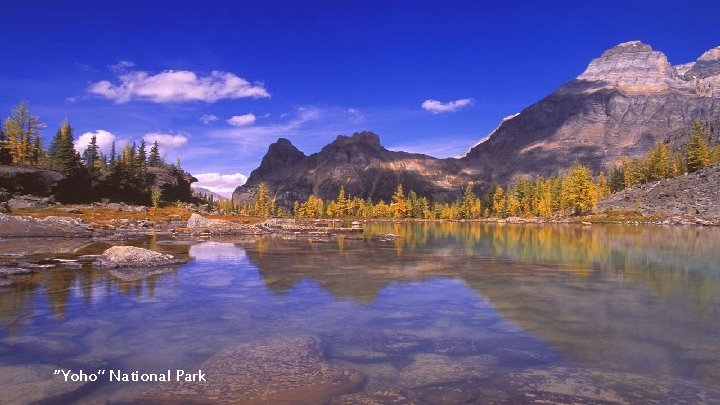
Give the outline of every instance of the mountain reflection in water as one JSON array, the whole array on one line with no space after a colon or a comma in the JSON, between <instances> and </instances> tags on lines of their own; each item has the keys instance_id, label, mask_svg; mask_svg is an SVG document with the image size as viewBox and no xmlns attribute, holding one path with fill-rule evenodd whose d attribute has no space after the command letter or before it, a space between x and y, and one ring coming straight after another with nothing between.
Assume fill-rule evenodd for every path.
<instances>
[{"instance_id":1,"label":"mountain reflection in water","mask_svg":"<svg viewBox=\"0 0 720 405\"><path fill-rule=\"evenodd\" d=\"M324 241L289 240L273 237L241 242L227 239L188 243L154 239L137 241L133 244L193 259L185 266L131 275L103 271L54 269L22 278L19 287L0 292L0 365L51 363L71 368L96 363L146 371L195 367L225 347L274 336L313 335L323 339L330 360L361 371L369 378L363 392L394 388L413 398L424 400L428 387L407 386L407 371L417 366L422 354L447 354L463 365L461 353L494 357L493 373L465 381L474 391L466 397L480 402L513 398L514 392L532 390L559 392L569 389L564 378L572 374L577 381L593 381L603 400L635 402L672 398L702 403L720 400L720 248L720 229L693 227L530 225L447 223L378 223L369 225L362 238L341 238ZM361 361L347 353L378 352L378 341L406 335L423 343L406 353L394 353L385 361ZM53 250L51 242L31 253L26 245L13 242L27 257L72 257L101 251L109 245L95 243ZM108 384L83 395L82 400L131 400L150 387L146 383L131 387ZM462 381L452 381L452 389L467 390ZM388 242L377 236L391 233L400 236ZM13 254L9 245L0 255Z\"/></svg>"}]
</instances>

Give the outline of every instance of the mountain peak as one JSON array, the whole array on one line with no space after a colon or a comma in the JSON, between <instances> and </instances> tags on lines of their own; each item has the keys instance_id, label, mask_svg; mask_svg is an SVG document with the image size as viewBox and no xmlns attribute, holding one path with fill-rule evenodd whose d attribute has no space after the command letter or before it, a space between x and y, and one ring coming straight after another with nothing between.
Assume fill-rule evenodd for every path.
<instances>
[{"instance_id":1,"label":"mountain peak","mask_svg":"<svg viewBox=\"0 0 720 405\"><path fill-rule=\"evenodd\" d=\"M305 154L294 146L291 141L285 138L279 138L276 142L269 145L267 153L264 156L259 167L251 173L251 177L256 176L256 177L273 171L284 166L293 164L305 158Z\"/></svg>"},{"instance_id":2,"label":"mountain peak","mask_svg":"<svg viewBox=\"0 0 720 405\"><path fill-rule=\"evenodd\" d=\"M379 136L373 132L369 131L363 131L354 133L350 136L340 135L331 143L337 146L340 146L356 144L361 144L370 146L374 148L381 148Z\"/></svg>"},{"instance_id":3,"label":"mountain peak","mask_svg":"<svg viewBox=\"0 0 720 405\"><path fill-rule=\"evenodd\" d=\"M624 42L617 45L605 51L600 57L608 57L620 54L628 54L646 52L652 52L653 50L651 46L642 42L638 40L634 40L632 41Z\"/></svg>"},{"instance_id":4,"label":"mountain peak","mask_svg":"<svg viewBox=\"0 0 720 405\"><path fill-rule=\"evenodd\" d=\"M698 59L698 61L703 61L707 62L712 61L720 61L720 46L711 49L702 54Z\"/></svg>"},{"instance_id":5,"label":"mountain peak","mask_svg":"<svg viewBox=\"0 0 720 405\"><path fill-rule=\"evenodd\" d=\"M677 87L678 75L663 53L640 41L628 41L620 44L606 51L599 57L592 60L584 72L574 81L564 87L564 89L573 92L591 92L606 89L617 89L628 92L661 92Z\"/></svg>"}]
</instances>

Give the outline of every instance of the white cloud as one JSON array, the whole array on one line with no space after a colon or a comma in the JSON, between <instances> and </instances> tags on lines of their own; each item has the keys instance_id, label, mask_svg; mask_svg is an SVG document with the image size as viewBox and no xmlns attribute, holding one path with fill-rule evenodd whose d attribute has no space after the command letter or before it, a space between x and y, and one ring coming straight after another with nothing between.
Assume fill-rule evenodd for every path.
<instances>
[{"instance_id":1,"label":"white cloud","mask_svg":"<svg viewBox=\"0 0 720 405\"><path fill-rule=\"evenodd\" d=\"M214 122L219 120L220 119L216 116L212 114L204 114L206 115L202 115L199 119L200 122L206 125L208 125Z\"/></svg>"},{"instance_id":2,"label":"white cloud","mask_svg":"<svg viewBox=\"0 0 720 405\"><path fill-rule=\"evenodd\" d=\"M364 116L360 110L353 108L347 108L346 113L355 121L362 121L364 118Z\"/></svg>"},{"instance_id":3,"label":"white cloud","mask_svg":"<svg viewBox=\"0 0 720 405\"><path fill-rule=\"evenodd\" d=\"M229 174L222 174L215 172L210 173L202 173L192 175L199 180L193 186L201 187L230 198L236 187L242 185L247 181L247 177L243 174L239 173Z\"/></svg>"},{"instance_id":4,"label":"white cloud","mask_svg":"<svg viewBox=\"0 0 720 405\"><path fill-rule=\"evenodd\" d=\"M473 101L470 97L465 99L460 99L452 101L445 103L435 100L430 99L426 100L422 103L422 108L425 110L435 114L449 112L454 112L462 108L472 104Z\"/></svg>"},{"instance_id":5,"label":"white cloud","mask_svg":"<svg viewBox=\"0 0 720 405\"><path fill-rule=\"evenodd\" d=\"M93 94L101 96L119 103L124 103L134 100L144 100L159 103L170 103L200 101L209 102L214 102L221 99L254 98L266 98L271 96L262 84L253 84L229 72L213 71L209 76L200 76L194 72L181 70L177 71L167 70L154 75L143 71L136 71L124 72L119 75L120 84L114 84L106 80L91 84L88 91Z\"/></svg>"},{"instance_id":6,"label":"white cloud","mask_svg":"<svg viewBox=\"0 0 720 405\"><path fill-rule=\"evenodd\" d=\"M84 132L74 143L74 147L78 153L83 153L90 143L93 136L96 136L96 142L101 152L105 154L109 154L111 149L112 144L116 137L110 131L99 129L93 132Z\"/></svg>"},{"instance_id":7,"label":"white cloud","mask_svg":"<svg viewBox=\"0 0 720 405\"><path fill-rule=\"evenodd\" d=\"M116 63L117 64L109 65L108 68L112 71L118 73L122 73L135 66L134 62L125 60L121 60Z\"/></svg>"},{"instance_id":8,"label":"white cloud","mask_svg":"<svg viewBox=\"0 0 720 405\"><path fill-rule=\"evenodd\" d=\"M255 114L249 113L247 114L234 116L227 120L227 123L233 126L239 127L244 126L253 125L256 120Z\"/></svg>"},{"instance_id":9,"label":"white cloud","mask_svg":"<svg viewBox=\"0 0 720 405\"><path fill-rule=\"evenodd\" d=\"M188 139L185 135L180 135L157 133L149 133L144 135L143 139L151 146L157 140L161 153L165 154L168 149L177 149L181 148L187 144Z\"/></svg>"}]
</instances>

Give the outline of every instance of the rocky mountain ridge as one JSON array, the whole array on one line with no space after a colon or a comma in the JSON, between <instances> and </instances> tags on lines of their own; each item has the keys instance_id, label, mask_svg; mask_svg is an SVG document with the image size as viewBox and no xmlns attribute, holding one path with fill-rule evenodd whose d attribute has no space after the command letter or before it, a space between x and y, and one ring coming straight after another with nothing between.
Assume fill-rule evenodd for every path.
<instances>
[{"instance_id":1,"label":"rocky mountain ridge","mask_svg":"<svg viewBox=\"0 0 720 405\"><path fill-rule=\"evenodd\" d=\"M249 201L258 185L263 181L281 204L304 199L311 193L324 199L336 197L341 184L350 195L386 201L398 184L436 200L452 199L470 181L478 191L492 184L507 184L519 176L551 175L569 168L577 160L589 165L593 171L607 171L624 156L643 155L659 141L669 140L674 144L681 143L693 121L711 123L711 130L720 120L720 46L705 52L694 62L673 66L664 54L639 41L631 41L617 45L590 62L584 72L543 99L513 116L507 117L486 139L479 142L461 158L439 159L424 155L389 151L381 146L377 135L369 132L355 134L350 137L340 136L317 153L307 156L283 138L272 144L259 167L253 171L246 184L236 189L232 199L238 203Z\"/></svg>"},{"instance_id":2,"label":"rocky mountain ridge","mask_svg":"<svg viewBox=\"0 0 720 405\"><path fill-rule=\"evenodd\" d=\"M281 138L270 146L259 167L251 173L246 183L234 192L233 199L237 204L251 200L258 185L262 182L268 185L274 198L281 204L288 205L297 200L305 200L311 193L326 200L336 198L341 185L345 187L346 193L353 196L359 196L377 201L381 199L388 201L398 184L404 184L407 189L438 200L453 199L470 179L462 173L456 161L452 159L439 159L427 155L386 150L381 144L378 136L371 132L363 132L347 136L341 135L318 152L307 156L296 148L289 140Z\"/></svg>"},{"instance_id":3,"label":"rocky mountain ridge","mask_svg":"<svg viewBox=\"0 0 720 405\"><path fill-rule=\"evenodd\" d=\"M504 184L519 175L545 175L565 169L578 160L590 165L593 170L607 170L623 156L642 155L657 142L687 130L693 121L716 122L720 115L720 46L704 53L697 61L688 64L672 66L664 54L639 41L632 41L617 45L590 62L586 70L575 79L561 86L549 96L530 106L514 117L503 122L486 141L479 144L461 159L469 176Z\"/></svg>"}]
</instances>

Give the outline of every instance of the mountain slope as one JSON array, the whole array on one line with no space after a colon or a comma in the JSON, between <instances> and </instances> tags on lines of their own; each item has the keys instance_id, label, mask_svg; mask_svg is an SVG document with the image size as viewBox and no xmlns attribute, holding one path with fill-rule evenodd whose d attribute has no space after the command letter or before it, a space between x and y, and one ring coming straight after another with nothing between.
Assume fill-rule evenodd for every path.
<instances>
[{"instance_id":1,"label":"mountain slope","mask_svg":"<svg viewBox=\"0 0 720 405\"><path fill-rule=\"evenodd\" d=\"M706 52L696 62L675 67L670 64L664 54L639 41L634 41L621 44L603 53L600 57L593 60L582 74L537 103L530 106L514 117L505 121L487 140L477 145L461 160L468 175L504 184L519 175L551 174L567 168L577 159L589 165L595 170L607 170L623 155L633 156L644 153L657 142L672 134L685 131L695 119L705 122L716 121L720 115L720 47Z\"/></svg>"},{"instance_id":2,"label":"mountain slope","mask_svg":"<svg viewBox=\"0 0 720 405\"><path fill-rule=\"evenodd\" d=\"M696 216L717 221L720 217L720 163L692 173L651 183L639 185L616 193L601 201L598 205L597 211L614 210L632 211L639 208L645 214L662 214L674 216L685 215Z\"/></svg>"}]
</instances>

